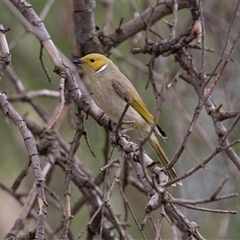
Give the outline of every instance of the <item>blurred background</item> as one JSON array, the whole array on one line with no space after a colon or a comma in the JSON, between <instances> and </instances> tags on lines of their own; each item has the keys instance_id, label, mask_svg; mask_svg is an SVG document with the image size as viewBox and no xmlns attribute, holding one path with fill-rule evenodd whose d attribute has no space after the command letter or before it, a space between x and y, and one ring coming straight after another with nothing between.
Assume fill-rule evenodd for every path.
<instances>
[{"instance_id":1,"label":"blurred background","mask_svg":"<svg viewBox=\"0 0 240 240\"><path fill-rule=\"evenodd\" d=\"M0 1L0 22L6 28L12 28L6 35L9 44L12 60L12 65L18 77L22 82L26 91L45 89L58 91L59 83L59 78L53 71L54 67L45 52L43 57L52 81L49 82L40 64L39 58L40 50L40 43L33 35L27 32L19 21L17 11L11 3L6 1ZM166 143L160 140L163 147L170 159L174 156L181 145L191 120L199 98L192 86L180 79L167 89L159 123L168 135L168 139ZM205 47L213 51L205 51L205 69L207 73L211 73L221 58L222 51L227 43L226 53L228 52L237 36L239 30L239 12L232 26L228 41L226 42L230 24L236 8L236 2L216 1L203 1L203 8L205 23ZM169 190L176 198L192 199L207 198L215 191L217 187L228 174L229 179L220 194L227 194L240 191L240 173L233 163L229 160L225 153L220 153L205 167L183 181L183 186ZM149 55L131 55L131 48L144 46L145 32L140 32L112 50L111 58L125 75L129 78L137 89L152 113L157 109L151 84L147 89L148 75L146 64L149 60ZM72 1L53 1L48 12L44 15L47 1L29 1L32 5L34 10L40 15L53 41L57 47L67 58L71 59L74 40L73 11ZM28 160L27 151L17 128L0 110L0 181L10 187L17 176ZM203 109L184 152L175 167L180 176L198 164L217 147L218 141L212 120ZM197 223L200 227L199 231L206 239L240 239L239 229L240 219L238 215L233 215L202 212L179 207L182 212L189 220ZM218 106L222 104L224 110L239 110L240 70L239 66L240 54L239 43L234 54L212 94L213 101ZM77 154L85 167L95 176L104 164L103 150L105 138L105 130L89 117L85 123L91 144L94 148L97 158L92 156L83 138ZM111 24L106 30L108 34L117 28L122 18L124 23L143 11L148 4L154 5L155 1L108 1L112 9ZM5 190L0 190L0 240L10 230L21 211L21 206ZM164 74L168 73L168 82L172 80L180 68L173 56L156 58L155 67L158 78L159 87L161 87ZM148 198L132 187L127 187L126 194L129 202L139 222L143 220L143 210ZM72 105L68 115L59 129L62 136L67 142L71 142L73 138L76 119L74 105ZM21 101L11 103L17 111L43 127L44 123L29 104ZM71 221L72 230L77 236L89 219L88 211L85 206ZM50 186L63 200L64 172L59 168L55 168ZM240 211L239 198L234 198L200 206L219 209L234 210ZM107 1L97 1L94 10L95 23L100 29L104 28ZM43 97L32 100L51 115L59 102L59 98L47 98ZM178 34L191 25L192 21L190 10L185 9L178 12ZM168 37L169 29L164 20L171 22L171 14L155 24L152 29L163 37ZM49 204L47 219L53 229L59 225L61 214ZM116 187L111 197L111 204L121 214L124 210L123 202ZM0 84L0 90L9 95L16 93L14 88L5 73ZM18 192L27 193L34 181L31 167ZM131 216L129 216L130 232L135 239L141 239L139 232ZM171 239L172 233L168 223L164 221L161 234L163 239ZM196 66L201 66L201 50L192 49ZM230 142L239 139L239 123L229 136ZM80 192L72 184L72 203L76 202L81 196ZM151 224L145 228L146 235L149 240L154 236ZM24 228L30 230L34 228L34 224L30 219ZM121 155L116 148L113 154L113 159ZM234 150L240 155L240 145L235 145ZM228 120L223 123L228 128L233 120ZM156 157L150 149L146 148L152 158ZM137 141L140 136L132 134L132 138ZM114 171L109 175L112 177Z\"/></svg>"}]
</instances>

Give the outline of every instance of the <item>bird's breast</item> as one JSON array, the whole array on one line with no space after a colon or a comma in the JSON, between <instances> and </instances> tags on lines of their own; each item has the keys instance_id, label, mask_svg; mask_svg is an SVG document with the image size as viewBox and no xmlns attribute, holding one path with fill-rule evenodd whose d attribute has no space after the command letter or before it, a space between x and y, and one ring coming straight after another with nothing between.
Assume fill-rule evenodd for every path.
<instances>
[{"instance_id":1,"label":"bird's breast","mask_svg":"<svg viewBox=\"0 0 240 240\"><path fill-rule=\"evenodd\" d=\"M123 113L124 110L127 104L127 103L124 99L120 97L116 91L114 89L112 85L112 81L101 80L103 81L94 82L96 83L92 85L93 98L96 103L114 122L118 122ZM144 119L142 117L135 109L130 106L129 107L125 115L123 120L126 121L134 121L134 122L137 128L139 125L146 124Z\"/></svg>"}]
</instances>

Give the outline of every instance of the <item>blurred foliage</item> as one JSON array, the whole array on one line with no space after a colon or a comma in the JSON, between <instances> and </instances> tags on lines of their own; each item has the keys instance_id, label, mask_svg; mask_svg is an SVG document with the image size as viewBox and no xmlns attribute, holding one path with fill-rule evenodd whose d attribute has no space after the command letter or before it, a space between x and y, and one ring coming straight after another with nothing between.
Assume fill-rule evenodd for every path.
<instances>
[{"instance_id":1,"label":"blurred foliage","mask_svg":"<svg viewBox=\"0 0 240 240\"><path fill-rule=\"evenodd\" d=\"M53 66L45 52L44 60L53 82L49 83L39 62L40 45L37 39L25 31L19 21L8 9L6 1L0 1L1 22L7 28L12 28L6 35L11 48L12 66L24 85L27 91L42 89L58 90L59 78L53 71ZM171 88L167 89L160 123L169 136L167 142L162 144L168 156L172 158L179 148L191 120L198 98L193 88L185 82L178 80ZM240 174L223 152L213 159L206 168L199 171L183 182L183 187L169 190L176 196L187 199L196 199L210 196L225 176L231 177L221 193L239 192L239 187ZM225 43L230 22L235 10L235 3L222 1L204 1L203 6L205 17L205 46L214 49L214 53L205 52L205 66L206 72L212 72L219 60ZM0 156L1 166L0 171L1 181L10 186L28 159L27 153L18 130L0 110ZM176 168L180 175L202 161L217 145L218 140L211 120L204 110L203 110L186 148ZM44 23L55 44L62 53L71 59L72 46L74 38L74 30L72 18L72 1L55 1L45 19ZM145 32L141 32L139 39L135 37L126 41L113 50L112 59L131 80L150 109L154 113L155 99L150 86L146 89L148 75L126 61L120 60L114 53L117 49L121 54L130 56L145 64L150 57L146 55L131 56L130 48L144 45ZM232 110L239 108L239 90L240 86L239 75L239 44L233 58L227 67L213 93L213 100L218 105L223 104L223 109ZM200 226L200 233L208 239L215 239L220 238L218 234L224 221L229 224L226 238L231 239L239 239L238 227L240 223L239 216L225 215L213 213L207 213L180 208L190 221L197 222ZM85 122L91 143L98 158L93 158L87 147L85 140L81 138L81 145L78 151L78 157L83 160L84 166L96 176L100 167L104 164L103 153L105 131L89 117ZM0 204L1 208L0 223L0 238L2 239L12 226L15 220L16 212L20 211L19 204L3 191L0 191ZM118 27L121 19L126 22L132 18L137 9L141 12L145 7L147 1L135 1L136 8L134 10L132 1L112 1L114 18L113 16L110 32ZM146 197L130 187L125 192L139 222L144 218L142 210L146 202ZM169 71L169 82L180 68L171 55L167 58L160 57L156 60L155 69L161 76L165 71ZM43 123L32 108L28 104L20 102L12 104L21 115L27 114L28 118L43 126ZM68 121L75 122L74 107L73 105L69 114L70 120L66 119L61 127L60 132L66 141L70 142L73 137L74 131ZM57 169L51 182L51 188L63 198L64 174L63 170ZM88 219L88 210L84 208L72 220L73 230L79 233ZM229 199L223 201L209 204L205 207L240 210L238 199ZM33 101L42 107L50 116L58 102L57 100L40 98ZM190 10L179 11L178 28L178 33L191 24ZM96 23L99 28L104 27L104 16L105 8L99 0L94 11ZM47 217L51 222L53 227L57 227L60 222L60 213L50 205ZM117 189L111 198L112 207L121 213L125 210ZM170 33L166 24L161 20L152 27L155 31L165 38ZM10 81L5 75L0 83L0 90L9 93L14 93L15 91ZM239 15L232 28L228 43L228 52L239 30ZM19 189L24 193L34 183L30 167L29 174ZM47 1L30 1L35 11L40 14ZM162 228L162 239L171 239L171 230L166 222ZM135 240L141 237L135 224L130 216L131 231ZM193 50L196 65L201 66L201 51ZM75 187L72 184L72 205L79 199L79 191L74 191ZM229 138L233 140L238 139L240 128L236 127ZM150 239L153 235L152 225L147 224L146 236ZM120 153L115 149L113 158L118 157ZM239 146L237 145L233 148L240 154ZM158 38L151 33L151 39L155 40ZM31 224L27 222L27 229L31 230ZM172 16L167 16L166 20L171 21ZM22 36L20 41L16 42L18 36ZM231 121L226 121L228 127ZM152 5L156 1L150 1ZM225 220L229 217L229 222Z\"/></svg>"}]
</instances>

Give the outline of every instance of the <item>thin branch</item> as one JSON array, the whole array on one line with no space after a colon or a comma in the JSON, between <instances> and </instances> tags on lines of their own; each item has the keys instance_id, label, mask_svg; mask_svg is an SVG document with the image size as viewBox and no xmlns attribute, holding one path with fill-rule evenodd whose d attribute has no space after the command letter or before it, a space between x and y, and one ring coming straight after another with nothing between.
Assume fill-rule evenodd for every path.
<instances>
[{"instance_id":1,"label":"thin branch","mask_svg":"<svg viewBox=\"0 0 240 240\"><path fill-rule=\"evenodd\" d=\"M43 59L43 46L41 43L39 58L40 62L45 74L46 74L48 80L51 84L51 78L46 67L45 67Z\"/></svg>"},{"instance_id":2,"label":"thin branch","mask_svg":"<svg viewBox=\"0 0 240 240\"><path fill-rule=\"evenodd\" d=\"M223 54L224 56L229 40L228 42L231 31L232 28L235 20L238 13L238 9L239 7L240 1L238 0L237 5L234 9L235 9L235 10L230 23L229 26L227 34L227 39L226 37L225 45L222 52L221 57L222 60L223 58Z\"/></svg>"},{"instance_id":3,"label":"thin branch","mask_svg":"<svg viewBox=\"0 0 240 240\"><path fill-rule=\"evenodd\" d=\"M29 161L30 162L26 162L23 168L17 177L12 185L11 189L12 189L13 192L17 192L16 191L19 187L24 178L27 176L28 172L31 162Z\"/></svg>"},{"instance_id":4,"label":"thin branch","mask_svg":"<svg viewBox=\"0 0 240 240\"><path fill-rule=\"evenodd\" d=\"M61 114L63 111L65 103L65 98L64 93L65 89L64 85L65 87L65 80L66 76L62 76L60 80L59 91L60 89L60 106L58 107L58 111L53 121L52 122L51 117L48 123L46 124L45 129L46 132L53 128L53 126L57 123L60 118Z\"/></svg>"},{"instance_id":5,"label":"thin branch","mask_svg":"<svg viewBox=\"0 0 240 240\"><path fill-rule=\"evenodd\" d=\"M58 91L54 91L46 89L41 89L43 90L39 90L33 91L25 92L17 94L10 94L8 95L8 99L10 102L21 101L28 101L37 98L41 97L58 98L60 97L60 93Z\"/></svg>"},{"instance_id":6,"label":"thin branch","mask_svg":"<svg viewBox=\"0 0 240 240\"><path fill-rule=\"evenodd\" d=\"M76 239L76 240L80 240L82 236L87 229L89 227L96 217L100 212L103 206L103 202L98 208L97 210L88 222L88 223L80 233Z\"/></svg>"},{"instance_id":7,"label":"thin branch","mask_svg":"<svg viewBox=\"0 0 240 240\"><path fill-rule=\"evenodd\" d=\"M177 24L178 20L178 4L177 0L173 0L173 19L171 25L171 30L170 37L168 38L172 39L175 39L176 35Z\"/></svg>"},{"instance_id":8,"label":"thin branch","mask_svg":"<svg viewBox=\"0 0 240 240\"><path fill-rule=\"evenodd\" d=\"M228 210L214 209L199 207L198 207L191 205L185 204L175 203L189 209L202 211L207 212L217 213L226 214L234 214L234 215L238 213L237 211Z\"/></svg>"},{"instance_id":9,"label":"thin branch","mask_svg":"<svg viewBox=\"0 0 240 240\"><path fill-rule=\"evenodd\" d=\"M189 204L194 205L199 204L208 203L216 201L218 201L235 197L238 197L238 193L226 194L227 195L217 196L221 190L228 179L228 175L222 182L217 189L211 196L207 198L194 200L182 199L177 199L175 198L171 199L171 197L168 201L172 203L181 204Z\"/></svg>"},{"instance_id":10,"label":"thin branch","mask_svg":"<svg viewBox=\"0 0 240 240\"><path fill-rule=\"evenodd\" d=\"M183 179L184 179L189 176L196 172L198 170L205 167L206 164L211 160L219 153L222 151L226 151L228 149L232 147L232 145L229 145L225 147L221 146L225 143L223 141L221 144L216 147L214 151L207 156L200 164L186 172L185 174L175 179L170 181L166 184L165 183L164 187L168 187L177 182ZM238 143L240 141L235 141L234 144Z\"/></svg>"},{"instance_id":11,"label":"thin branch","mask_svg":"<svg viewBox=\"0 0 240 240\"><path fill-rule=\"evenodd\" d=\"M140 224L139 224L137 219L131 207L125 194L123 190L119 180L117 181L119 188L121 196L122 195L124 202L128 208L138 228L140 233L144 240L145 238L146 240L146 238L142 230L141 231L141 227Z\"/></svg>"},{"instance_id":12,"label":"thin branch","mask_svg":"<svg viewBox=\"0 0 240 240\"><path fill-rule=\"evenodd\" d=\"M170 169L174 166L179 159L185 148L191 135L197 120L201 112L202 108L204 104L203 100L201 99L199 99L198 103L195 109L194 114L189 127L183 141L181 146L177 152L174 156L174 157L168 165L168 167L166 168Z\"/></svg>"},{"instance_id":13,"label":"thin branch","mask_svg":"<svg viewBox=\"0 0 240 240\"><path fill-rule=\"evenodd\" d=\"M65 169L65 182L64 186L65 206L65 212L66 212L64 221L63 222L63 229L61 237L61 239L67 239L68 237L69 228L70 220L72 219L71 210L71 206L70 202L71 192L70 182L72 177L73 165L74 161L74 157L79 147L80 143L80 139L83 134L84 129L83 124L83 117L78 114L78 121L76 127L76 131L70 148Z\"/></svg>"},{"instance_id":14,"label":"thin branch","mask_svg":"<svg viewBox=\"0 0 240 240\"><path fill-rule=\"evenodd\" d=\"M205 76L205 20L203 10L202 1L200 0L198 0L200 16L201 26L201 34L199 35L197 43L200 43L201 40L202 49L201 56L201 71L202 75L201 73L202 82L204 82Z\"/></svg>"},{"instance_id":15,"label":"thin branch","mask_svg":"<svg viewBox=\"0 0 240 240\"><path fill-rule=\"evenodd\" d=\"M4 72L8 66L9 65L11 64L11 56L10 54L8 45L5 34L8 30L4 29L3 25L1 23L0 26L0 82Z\"/></svg>"},{"instance_id":16,"label":"thin branch","mask_svg":"<svg viewBox=\"0 0 240 240\"><path fill-rule=\"evenodd\" d=\"M150 15L151 15L151 26L155 23L160 19L169 14L172 13L172 8L168 6L170 5L171 7L172 3L167 2L163 2L163 3L156 4L154 8L154 12L152 12L152 7L147 8L147 9L140 13L140 15L123 24L122 23L121 29L122 27L122 31L120 32L116 30L108 35L107 37L103 39L104 45L109 47L107 48L112 48L112 46L116 46L120 44L120 43L133 36L140 31L145 29L147 20L148 20ZM189 3L185 1L179 1L178 6L178 10L189 7ZM111 39L111 41L109 44L109 39Z\"/></svg>"}]
</instances>

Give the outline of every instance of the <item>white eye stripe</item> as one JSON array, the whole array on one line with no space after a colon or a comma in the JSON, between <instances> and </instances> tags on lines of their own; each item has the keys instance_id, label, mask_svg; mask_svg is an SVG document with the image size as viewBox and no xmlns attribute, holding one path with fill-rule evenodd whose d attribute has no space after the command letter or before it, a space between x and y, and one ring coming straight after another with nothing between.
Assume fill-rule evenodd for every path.
<instances>
[{"instance_id":1,"label":"white eye stripe","mask_svg":"<svg viewBox=\"0 0 240 240\"><path fill-rule=\"evenodd\" d=\"M107 66L108 65L104 65L95 72L98 73L99 73L104 70Z\"/></svg>"}]
</instances>

